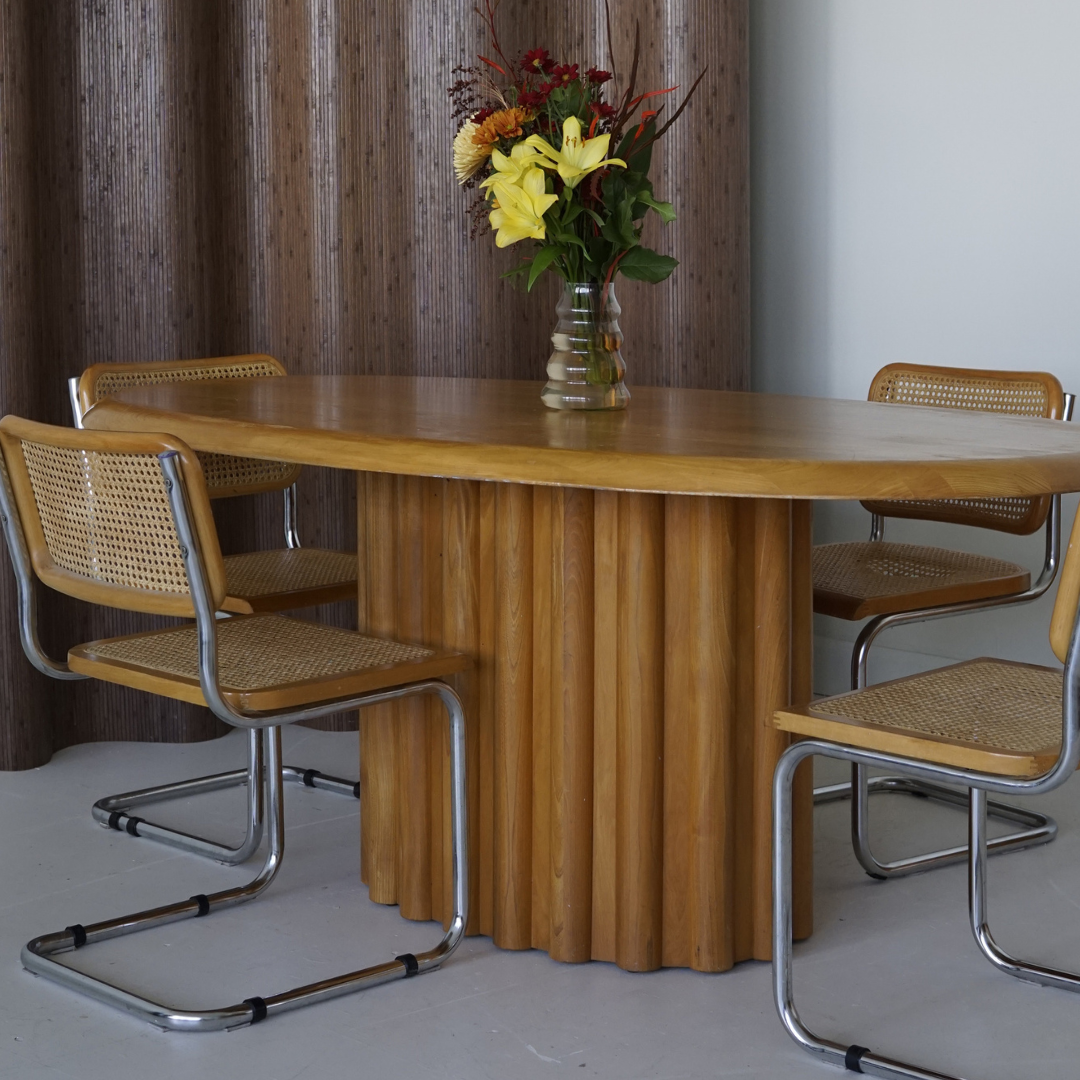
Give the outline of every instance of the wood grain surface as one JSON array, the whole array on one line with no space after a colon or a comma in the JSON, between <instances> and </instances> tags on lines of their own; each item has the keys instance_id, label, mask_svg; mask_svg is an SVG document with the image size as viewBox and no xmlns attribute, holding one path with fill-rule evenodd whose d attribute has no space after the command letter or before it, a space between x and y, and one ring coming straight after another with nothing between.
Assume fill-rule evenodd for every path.
<instances>
[{"instance_id":1,"label":"wood grain surface","mask_svg":"<svg viewBox=\"0 0 1080 1080\"><path fill-rule=\"evenodd\" d=\"M0 10L0 132L0 390L4 411L51 423L68 423L65 380L96 362L169 360L254 352L272 353L293 373L395 373L540 378L550 347L557 282L544 279L530 296L499 279L517 254L468 237L467 196L453 181L449 85L453 70L487 49L472 0L162 0L149 4L1 0ZM636 20L644 41L641 87L689 86L707 62L711 68L688 112L656 149L652 172L659 197L675 199L680 221L666 227L651 222L645 240L681 261L672 279L658 286L619 281L630 383L741 388L749 386L748 0L611 0L616 70L625 77ZM28 666L18 646L13 579L5 570L0 581L0 768L28 768L45 762L54 749L87 739L201 739L225 730L208 712L101 684L54 686ZM601 0L502 0L499 19L509 56L541 44L574 62L609 68ZM308 470L300 482L304 542L332 549L355 546L352 477ZM44 638L57 655L73 642L144 628L146 621L45 596L41 619ZM268 499L216 510L226 553L280 545L280 503ZM352 614L338 610L329 616L348 625Z\"/></svg>"},{"instance_id":2,"label":"wood grain surface","mask_svg":"<svg viewBox=\"0 0 1080 1080\"><path fill-rule=\"evenodd\" d=\"M788 738L770 723L773 709L810 698L810 503L613 492L360 473L361 536L378 535L387 552L426 551L408 580L381 558L363 559L362 621L377 619L372 601L390 579L405 606L418 604L419 641L466 649L480 662L459 684L467 706L472 896L469 932L490 935L501 948L540 948L563 962L603 959L637 972L671 965L720 972L742 959L769 957L769 847L771 771ZM364 719L363 873L376 900L398 904L409 918L445 917L445 781L437 764L426 775L421 763L445 756L441 723L428 717L426 758L419 740L403 755L400 742L380 735L374 715ZM801 781L797 799L796 934L811 932L811 788ZM431 907L415 903L417 863L428 861ZM402 485L420 485L428 492L425 516L401 496ZM414 807L430 807L430 835L424 835Z\"/></svg>"},{"instance_id":3,"label":"wood grain surface","mask_svg":"<svg viewBox=\"0 0 1080 1080\"><path fill-rule=\"evenodd\" d=\"M810 498L948 498L961 496L1034 494L1080 488L1080 431L1057 421L844 400L671 388L642 388L626 412L563 414L546 409L539 401L540 384L521 381L382 376L297 377L134 388L100 403L85 416L88 427L144 430L167 429L201 449L288 459L340 468L647 492Z\"/></svg>"}]
</instances>

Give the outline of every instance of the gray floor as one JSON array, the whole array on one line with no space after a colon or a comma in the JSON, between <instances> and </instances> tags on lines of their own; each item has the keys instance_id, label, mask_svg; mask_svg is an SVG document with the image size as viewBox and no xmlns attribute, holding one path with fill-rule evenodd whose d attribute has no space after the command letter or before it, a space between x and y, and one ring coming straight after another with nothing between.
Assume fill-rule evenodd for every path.
<instances>
[{"instance_id":1,"label":"gray floor","mask_svg":"<svg viewBox=\"0 0 1080 1080\"><path fill-rule=\"evenodd\" d=\"M244 743L235 732L221 741L190 746L99 744L68 749L39 771L0 774L3 833L0 842L0 1078L10 1078L295 1080L342 1076L426 1078L537 1078L562 1074L609 1078L814 1078L844 1075L813 1061L790 1042L772 1012L768 965L750 962L718 977L678 970L634 975L605 964L562 966L540 953L500 952L484 939L469 939L440 972L285 1015L258 1027L201 1036L163 1033L28 974L18 965L19 946L34 935L223 887L250 876L250 870L226 868L105 830L90 821L89 804L105 793L239 765ZM873 883L857 868L846 846L846 810L840 805L819 809L817 820L816 934L797 951L797 981L803 1015L818 1030L972 1078L1076 1078L1080 1053L1080 998L1026 985L994 972L978 953L966 925L964 871L958 867L887 884ZM99 946L78 956L88 969L129 979L182 1007L215 1006L310 981L437 940L437 927L400 921L395 910L373 906L357 878L357 805L349 799L289 787L286 864L269 892L249 906ZM992 910L999 941L1026 956L1080 967L1080 780L1040 802L1059 817L1063 835L1050 847L991 860ZM909 799L882 797L875 803L883 851L901 855L917 844L963 836L962 816ZM356 759L356 735L287 730L286 761L350 772ZM235 791L205 800L199 808L172 807L173 820L212 824L226 837L240 810Z\"/></svg>"}]
</instances>

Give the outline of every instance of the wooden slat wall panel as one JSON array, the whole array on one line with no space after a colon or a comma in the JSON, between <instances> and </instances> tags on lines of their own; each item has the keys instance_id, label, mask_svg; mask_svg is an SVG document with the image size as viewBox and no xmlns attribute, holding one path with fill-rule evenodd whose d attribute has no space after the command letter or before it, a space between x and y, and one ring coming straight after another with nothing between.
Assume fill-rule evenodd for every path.
<instances>
[{"instance_id":1,"label":"wooden slat wall panel","mask_svg":"<svg viewBox=\"0 0 1080 1080\"><path fill-rule=\"evenodd\" d=\"M0 0L0 127L5 133L0 165L0 386L3 409L58 424L68 420L63 380L94 363L269 351L295 372L404 372L538 378L548 352L557 283L545 280L529 296L498 280L515 255L467 237L464 196L453 184L446 86L453 66L470 60L485 43L471 0L161 0L152 4L89 4L76 0ZM636 19L644 40L642 86L688 85L706 62L711 68L695 105L656 152L656 189L679 204L681 222L664 230L652 221L647 239L683 261L671 280L657 287L619 282L631 383L740 388L748 387L747 0L612 0L617 60L625 69ZM60 745L98 738L202 738L223 730L206 712L110 686L53 686L27 667L15 639L13 580L0 572L0 716L0 768L40 765ZM605 66L602 1L538 3L505 0L499 14L508 54L537 44ZM301 485L304 541L345 548L356 543L352 478L306 469ZM147 625L126 615L92 610L49 595L43 602L42 636L54 648ZM224 546L229 552L280 543L279 505L266 499L220 510Z\"/></svg>"}]
</instances>

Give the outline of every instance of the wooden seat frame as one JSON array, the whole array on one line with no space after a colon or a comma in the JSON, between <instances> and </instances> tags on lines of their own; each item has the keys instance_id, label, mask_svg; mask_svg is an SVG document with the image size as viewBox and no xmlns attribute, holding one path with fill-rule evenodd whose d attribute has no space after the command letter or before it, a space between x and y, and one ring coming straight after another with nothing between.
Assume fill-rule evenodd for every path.
<instances>
[{"instance_id":1,"label":"wooden seat frame","mask_svg":"<svg viewBox=\"0 0 1080 1080\"><path fill-rule=\"evenodd\" d=\"M961 743L942 743L952 764L932 760L925 747L919 759L886 752L882 747L895 744L895 733L884 729L878 739L865 725L859 730L860 747L838 742L845 725L822 722L816 733L791 745L780 758L774 774L773 799L773 992L778 1015L791 1037L815 1057L850 1071L906 1080L958 1080L951 1075L933 1071L873 1052L864 1046L819 1037L805 1026L795 1008L792 975L792 786L796 770L804 760L816 754L851 763L853 767L889 769L923 785L955 784L968 788L969 842L967 848L970 928L981 951L996 968L1028 982L1080 992L1080 974L1019 960L1001 949L989 928L987 909L987 816L988 792L1012 796L1040 795L1061 785L1075 773L1080 759L1080 514L1075 523L1051 624L1051 642L1058 658L1064 661L1061 742L1054 764L1037 776L1006 776L977 770L972 764L986 758L966 753ZM777 713L775 723L783 730L815 731L804 715Z\"/></svg>"},{"instance_id":2,"label":"wooden seat frame","mask_svg":"<svg viewBox=\"0 0 1080 1080\"><path fill-rule=\"evenodd\" d=\"M260 845L263 833L260 786L252 780L264 770L262 742L253 735L249 741L246 767L234 770L106 796L96 801L91 810L94 820L103 826L130 835L143 837L232 866L248 860ZM197 380L205 372L254 370L240 377L287 376L286 368L275 358L261 353L194 360L96 364L67 381L74 426L81 431L85 414L101 397L98 383L112 375L145 377L147 381ZM248 792L244 837L237 846L178 830L136 815L140 808L180 798L213 792L244 785ZM208 491L212 499L281 489L283 497L283 520L286 551L301 549L298 515L299 503L296 482L301 466L283 470L280 482ZM359 799L360 783L304 766L283 764L284 781ZM277 597L273 610L309 607L344 599L356 599L356 581L344 588L326 586ZM226 610L250 611L250 604L225 601Z\"/></svg>"},{"instance_id":3,"label":"wooden seat frame","mask_svg":"<svg viewBox=\"0 0 1080 1080\"><path fill-rule=\"evenodd\" d=\"M983 508L963 503L874 502L863 504L872 513L870 543L884 542L885 515L976 525L1028 534L1045 525L1045 559L1036 582L1021 591L1003 594L992 589L983 597L972 597L973 586L966 586L965 596L929 607L883 612L870 618L860 631L853 648L851 662L851 689L867 686L869 649L885 629L991 608L1031 602L1045 594L1055 580L1060 563L1061 497L1055 495L1032 500L1025 518L1007 525L993 524ZM966 806L966 796L939 785L925 785L907 776L871 776L865 768L855 764L850 781L816 787L814 794L815 806L851 798L851 837L857 860L870 877L884 879L927 870L965 860L968 846L959 845L896 860L882 861L873 852L870 835L870 794L908 794L953 806ZM884 366L875 376L868 395L870 401L885 403L897 400L896 383L909 377L1006 387L1018 383L1043 386L1046 400L1045 418L1070 421L1076 397L1064 393L1056 377L1045 373L963 369L898 363ZM1058 828L1050 816L990 799L989 812L992 818L1022 826L990 841L991 853L1013 851L1053 841ZM821 612L838 616L837 609Z\"/></svg>"},{"instance_id":4,"label":"wooden seat frame","mask_svg":"<svg viewBox=\"0 0 1080 1080\"><path fill-rule=\"evenodd\" d=\"M18 582L21 643L36 669L56 679L86 678L47 656L39 643L35 620L35 577L80 599L164 614L194 615L198 636L199 685L204 702L224 722L249 730L261 766L251 777L261 817L264 792L269 840L262 868L248 884L89 925L75 924L31 940L22 950L22 964L29 970L163 1028L180 1031L212 1031L254 1024L278 1013L438 968L456 948L464 934L468 908L468 858L466 840L465 719L461 703L451 686L436 677L410 681L408 663L384 671L379 689L326 701L313 689L306 704L252 714L232 706L218 682L216 613L224 592L224 572L201 470L193 451L169 436L70 431L6 417L0 424L0 517ZM265 997L257 996L232 1005L200 1010L180 1009L63 964L56 956L108 939L229 908L259 896L276 876L284 854L283 784L280 729L283 724L319 718L338 712L419 694L438 696L447 711L448 725L451 914L446 932L435 947ZM160 592L82 575L54 562L41 527L33 484L22 457L22 441L97 454L156 455L175 532L175 549L186 577L187 592ZM448 656L447 671L458 669L462 663ZM186 684L174 696L191 695ZM266 752L265 777L261 768L263 747Z\"/></svg>"}]
</instances>

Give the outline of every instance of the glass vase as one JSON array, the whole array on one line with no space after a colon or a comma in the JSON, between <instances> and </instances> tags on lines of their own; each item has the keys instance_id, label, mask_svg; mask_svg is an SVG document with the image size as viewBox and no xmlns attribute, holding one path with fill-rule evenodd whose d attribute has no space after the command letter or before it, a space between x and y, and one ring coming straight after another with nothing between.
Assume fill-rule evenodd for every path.
<instances>
[{"instance_id":1,"label":"glass vase","mask_svg":"<svg viewBox=\"0 0 1080 1080\"><path fill-rule=\"evenodd\" d=\"M625 383L625 365L620 351L623 339L618 322L621 309L616 298L614 284L582 283L566 283L557 306L558 324L551 338L554 349L547 364L548 381L542 392L542 401L550 408L560 410L617 410L625 408L631 398Z\"/></svg>"}]
</instances>

